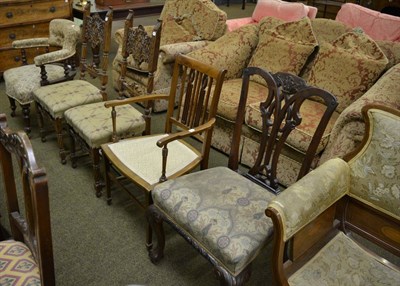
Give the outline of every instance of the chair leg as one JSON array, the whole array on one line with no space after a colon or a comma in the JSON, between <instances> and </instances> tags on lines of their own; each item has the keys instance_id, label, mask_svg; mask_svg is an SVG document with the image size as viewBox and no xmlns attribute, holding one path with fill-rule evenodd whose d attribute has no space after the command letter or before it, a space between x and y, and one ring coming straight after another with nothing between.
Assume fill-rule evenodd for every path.
<instances>
[{"instance_id":1,"label":"chair leg","mask_svg":"<svg viewBox=\"0 0 400 286\"><path fill-rule=\"evenodd\" d=\"M29 135L31 131L30 114L30 104L23 104L25 105L21 105L23 114L24 124L24 131Z\"/></svg>"},{"instance_id":2,"label":"chair leg","mask_svg":"<svg viewBox=\"0 0 400 286\"><path fill-rule=\"evenodd\" d=\"M153 264L157 263L162 259L164 255L165 241L165 236L163 228L163 216L160 212L154 205L150 205L146 212L146 216L149 224L150 230L154 230L157 241L156 245L151 247L147 248L150 259Z\"/></svg>"},{"instance_id":3,"label":"chair leg","mask_svg":"<svg viewBox=\"0 0 400 286\"><path fill-rule=\"evenodd\" d=\"M42 142L46 142L46 133L44 127L43 111L41 106L36 101L36 108L38 117L38 121L39 129L41 140Z\"/></svg>"},{"instance_id":4,"label":"chair leg","mask_svg":"<svg viewBox=\"0 0 400 286\"><path fill-rule=\"evenodd\" d=\"M59 153L60 159L62 164L66 164L66 151L64 147L63 135L62 124L62 119L60 118L55 118L55 122L54 122L56 134L57 136L57 142L59 149Z\"/></svg>"},{"instance_id":5,"label":"chair leg","mask_svg":"<svg viewBox=\"0 0 400 286\"><path fill-rule=\"evenodd\" d=\"M104 162L105 176L105 182L107 198L107 204L110 205L112 204L111 191L111 181L110 176L111 176L110 172L111 168L111 165L108 158L104 154L103 158Z\"/></svg>"},{"instance_id":6,"label":"chair leg","mask_svg":"<svg viewBox=\"0 0 400 286\"><path fill-rule=\"evenodd\" d=\"M245 285L246 282L250 279L251 273L251 264L249 264L246 268L241 271L237 276L233 276L225 269L216 265L215 269L214 269L217 276L220 281L220 285L223 286L238 286Z\"/></svg>"},{"instance_id":7,"label":"chair leg","mask_svg":"<svg viewBox=\"0 0 400 286\"><path fill-rule=\"evenodd\" d=\"M9 99L11 111L11 117L15 117L16 113L15 110L16 112L16 103L14 98L8 97Z\"/></svg>"},{"instance_id":8,"label":"chair leg","mask_svg":"<svg viewBox=\"0 0 400 286\"><path fill-rule=\"evenodd\" d=\"M100 157L99 148L91 148L90 152L91 152L92 161L93 167L94 181L95 179L94 187L96 191L96 197L101 197L102 193L102 189L104 186L104 182L103 182L100 170L100 164L99 166L100 161Z\"/></svg>"}]
</instances>

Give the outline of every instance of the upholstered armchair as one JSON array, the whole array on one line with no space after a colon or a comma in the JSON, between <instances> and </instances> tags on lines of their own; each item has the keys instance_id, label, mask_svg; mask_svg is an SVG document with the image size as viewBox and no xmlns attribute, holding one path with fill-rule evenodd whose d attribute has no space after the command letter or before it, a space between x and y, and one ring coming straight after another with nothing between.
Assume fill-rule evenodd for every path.
<instances>
[{"instance_id":1,"label":"upholstered armchair","mask_svg":"<svg viewBox=\"0 0 400 286\"><path fill-rule=\"evenodd\" d=\"M23 66L14 68L5 71L3 75L5 81L6 93L9 98L12 112L11 116L15 117L16 105L17 101L22 108L23 116L25 123L25 130L28 134L31 130L30 123L30 105L33 101L33 97L32 92L41 86L57 83L62 81L71 80L75 75L75 60L76 46L80 38L80 31L79 27L69 20L63 19L53 19L49 25L49 38L37 38L18 40L13 42L13 48L21 50ZM45 49L46 53L38 55L34 59L34 64L27 65L26 56L26 49L41 49Z\"/></svg>"},{"instance_id":2,"label":"upholstered armchair","mask_svg":"<svg viewBox=\"0 0 400 286\"><path fill-rule=\"evenodd\" d=\"M213 41L223 35L226 30L226 21L227 17L226 13L218 8L215 4L208 0L167 0L159 19L162 21L160 46L158 55L151 57L158 58L157 69L154 74L153 89L153 93L167 93L171 83L173 67L175 56L179 53L186 54L196 49L206 46L209 41ZM126 76L127 83L135 87L135 96L148 94L147 85L147 75L137 75L138 66L128 66L128 70ZM117 54L113 62L112 73L112 79L114 88L119 91L119 84L120 68L122 57L122 50L123 28L116 32L115 38L119 46ZM153 111L162 111L167 109L167 105L166 101L160 100L155 100ZM155 28L151 26L146 26L145 29L150 35ZM127 97L132 95L125 93Z\"/></svg>"},{"instance_id":3,"label":"upholstered armchair","mask_svg":"<svg viewBox=\"0 0 400 286\"><path fill-rule=\"evenodd\" d=\"M328 285L397 285L400 278L400 270L387 261L361 246L347 234L356 233L386 249L395 255L400 256L400 243L398 239L400 227L400 207L399 192L400 170L400 111L377 106L369 106L362 110L366 120L366 136L357 150L346 157L346 161L339 158L329 160L288 188L268 205L266 213L273 219L275 240L273 266L278 285L318 285L323 281ZM284 253L288 253L290 262L284 265ZM289 239L291 241L287 252L283 251ZM341 232L336 228L340 226Z\"/></svg>"}]
</instances>

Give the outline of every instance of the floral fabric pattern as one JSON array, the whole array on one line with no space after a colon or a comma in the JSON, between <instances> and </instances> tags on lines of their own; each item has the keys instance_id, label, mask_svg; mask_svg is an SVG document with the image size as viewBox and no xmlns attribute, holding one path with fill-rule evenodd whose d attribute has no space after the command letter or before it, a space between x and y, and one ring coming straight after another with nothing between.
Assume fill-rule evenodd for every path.
<instances>
[{"instance_id":1,"label":"floral fabric pattern","mask_svg":"<svg viewBox=\"0 0 400 286\"><path fill-rule=\"evenodd\" d=\"M340 231L335 237L304 266L290 277L288 281L290 285L308 285L312 286L329 285L361 286L362 285L397 285L400 280L400 271L394 269L378 260L371 254L366 251L350 238Z\"/></svg>"},{"instance_id":2,"label":"floral fabric pattern","mask_svg":"<svg viewBox=\"0 0 400 286\"><path fill-rule=\"evenodd\" d=\"M27 246L20 242L12 240L7 240L5 241L0 241L0 285L15 286L23 286L27 285L34 286L40 286L41 282L39 268L33 257L31 252Z\"/></svg>"},{"instance_id":3,"label":"floral fabric pattern","mask_svg":"<svg viewBox=\"0 0 400 286\"><path fill-rule=\"evenodd\" d=\"M340 113L348 106L362 95L373 85L387 65L388 61L386 57L374 41L367 36L361 33L350 32L343 35L337 39L331 44L325 43L321 45L320 50L311 70L308 84L327 90L337 97L339 105L336 110Z\"/></svg>"},{"instance_id":4,"label":"floral fabric pattern","mask_svg":"<svg viewBox=\"0 0 400 286\"><path fill-rule=\"evenodd\" d=\"M177 224L206 249L231 272L236 274L246 267L259 252L272 234L272 221L264 215L265 208L275 196L266 190L228 168L218 167L194 173L157 185L152 193L154 204L164 212Z\"/></svg>"},{"instance_id":5,"label":"floral fabric pattern","mask_svg":"<svg viewBox=\"0 0 400 286\"><path fill-rule=\"evenodd\" d=\"M368 112L371 124L370 131L370 139L366 147L354 158L349 163L351 167L351 186L350 195L400 220L400 122L400 118L389 113L373 109Z\"/></svg>"}]
</instances>

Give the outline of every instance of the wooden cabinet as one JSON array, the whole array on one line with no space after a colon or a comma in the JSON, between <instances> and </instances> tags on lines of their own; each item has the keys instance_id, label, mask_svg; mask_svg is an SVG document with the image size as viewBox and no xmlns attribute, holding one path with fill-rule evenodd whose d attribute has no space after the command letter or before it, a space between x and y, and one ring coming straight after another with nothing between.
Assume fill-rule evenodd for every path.
<instances>
[{"instance_id":1,"label":"wooden cabinet","mask_svg":"<svg viewBox=\"0 0 400 286\"><path fill-rule=\"evenodd\" d=\"M12 42L15 40L37 37L48 37L48 31L49 23L52 19L59 18L72 18L72 0L6 0L0 1L0 75L7 69L21 65L21 60L20 51L12 48ZM27 51L28 64L33 62L33 57L43 51L31 49Z\"/></svg>"}]
</instances>

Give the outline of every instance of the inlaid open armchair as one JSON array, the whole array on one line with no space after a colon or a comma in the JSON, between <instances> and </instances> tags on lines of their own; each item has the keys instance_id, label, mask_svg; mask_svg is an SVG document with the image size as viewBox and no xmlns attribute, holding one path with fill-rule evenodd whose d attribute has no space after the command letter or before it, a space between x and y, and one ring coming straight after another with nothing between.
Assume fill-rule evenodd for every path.
<instances>
[{"instance_id":1,"label":"inlaid open armchair","mask_svg":"<svg viewBox=\"0 0 400 286\"><path fill-rule=\"evenodd\" d=\"M351 285L398 285L400 278L400 268L391 263L383 257L383 251L369 243L367 248L352 234L355 233L384 248L400 260L400 202L399 198L400 166L400 111L375 105L370 105L362 110L366 121L366 134L359 148L354 152L346 156L345 160L338 158L329 160L289 187L273 201L269 205L265 213L273 220L275 230L273 261L273 269L278 285Z\"/></svg>"},{"instance_id":2,"label":"inlaid open armchair","mask_svg":"<svg viewBox=\"0 0 400 286\"><path fill-rule=\"evenodd\" d=\"M273 230L272 222L263 214L268 204L277 194L282 191L276 173L279 157L282 153L282 147L289 135L301 121L301 105L311 97L317 98L325 104L326 108L323 116L319 120L317 131L313 138L300 172L298 178L304 176L310 169L311 162L329 120L337 105L334 95L318 88L307 86L303 79L288 73L272 74L262 69L252 67L244 70L240 100L236 121L228 167L217 167L170 179L154 187L152 194L153 203L148 209L147 216L150 224L157 237L157 244L148 250L151 261L156 264L164 255L165 240L162 222L167 222L213 265L222 285L243 285L249 280L251 272L251 263L271 239ZM250 78L256 77L267 86L266 100L260 104L263 132L255 164L248 170L239 170L238 160L246 103L248 99Z\"/></svg>"},{"instance_id":3,"label":"inlaid open armchair","mask_svg":"<svg viewBox=\"0 0 400 286\"><path fill-rule=\"evenodd\" d=\"M31 132L30 117L30 105L33 101L33 96L32 92L41 86L50 85L56 83L73 79L76 73L75 67L76 55L76 46L80 39L80 31L79 26L72 21L64 19L53 19L49 25L49 38L37 38L17 40L12 43L14 49L21 49L22 66L9 69L5 71L3 75L6 88L6 93L9 99L11 107L11 115L13 118L16 114L16 102L18 102L22 108L24 123L24 128L27 133ZM44 53L37 55L34 59L34 64L28 64L26 56L27 49L35 49Z\"/></svg>"}]
</instances>

